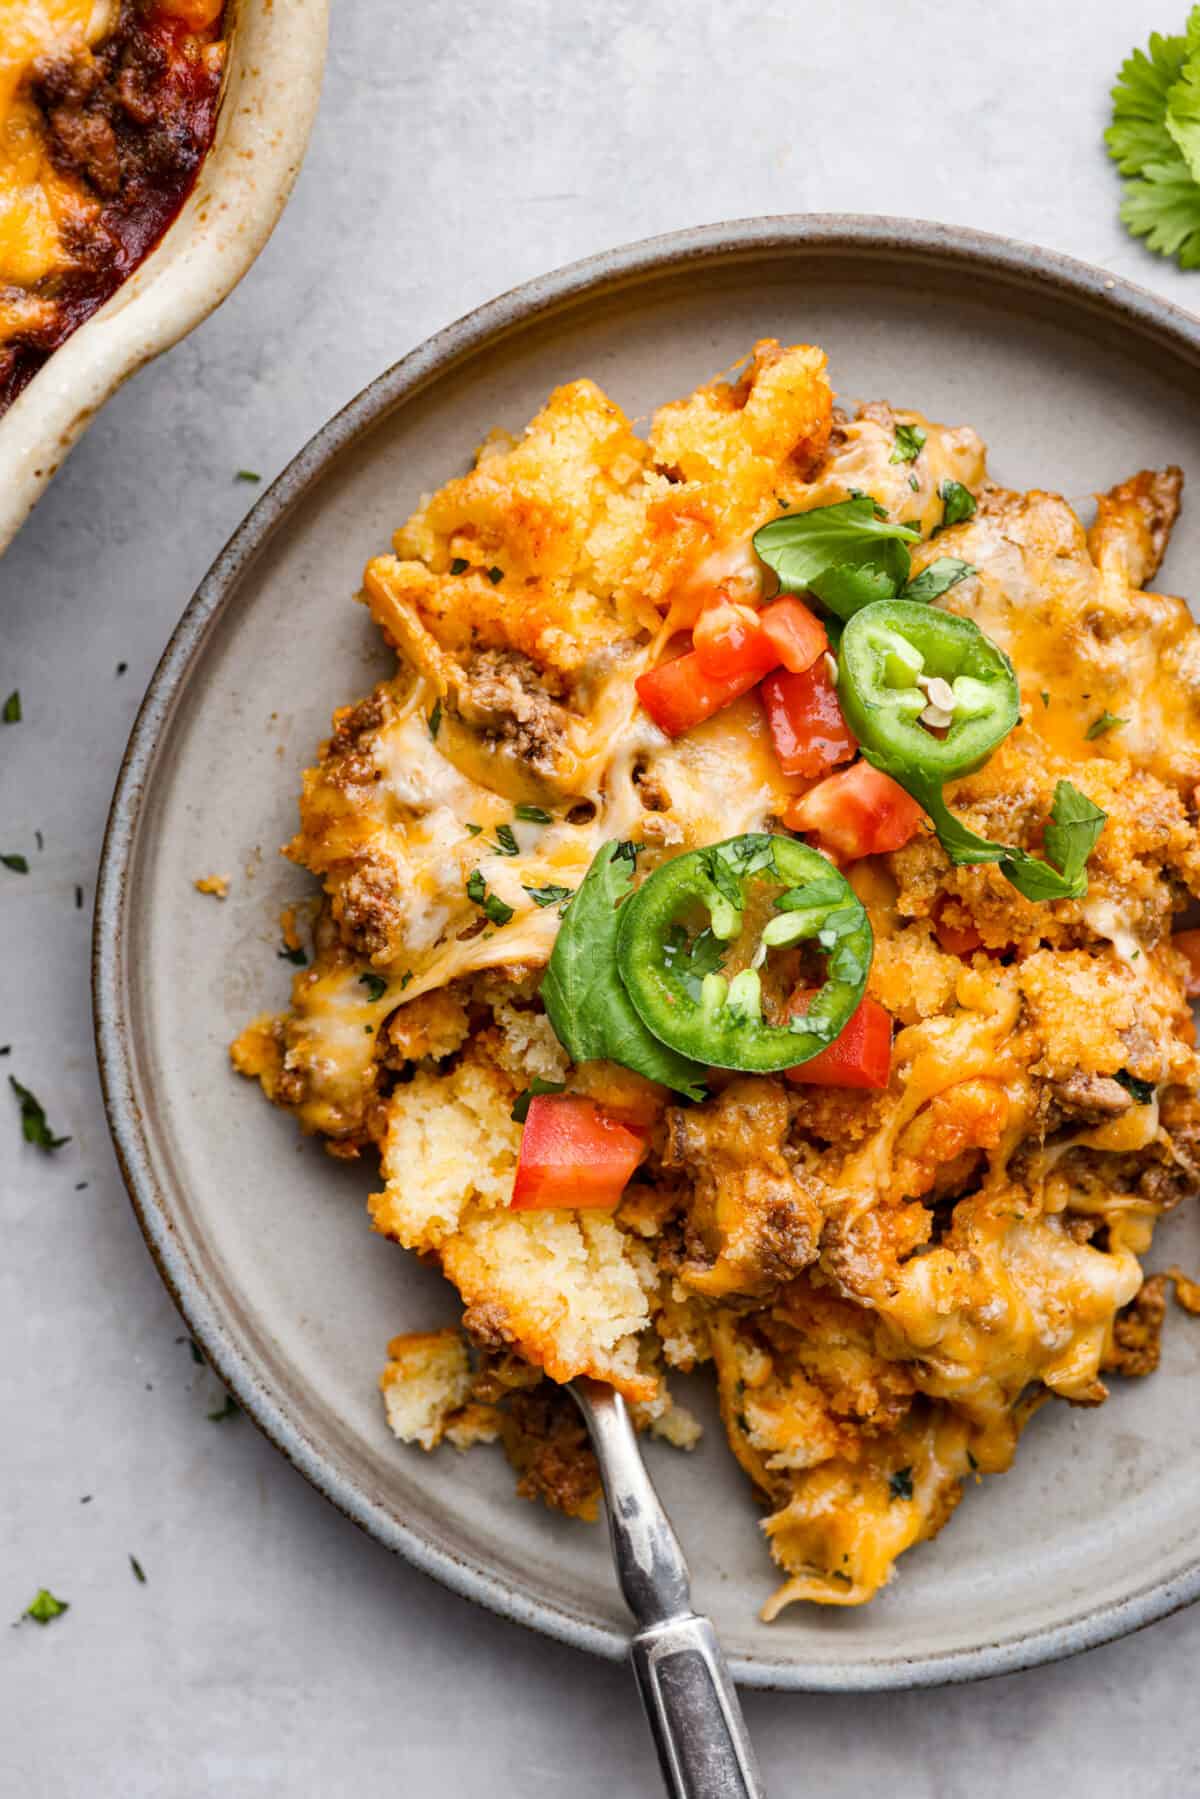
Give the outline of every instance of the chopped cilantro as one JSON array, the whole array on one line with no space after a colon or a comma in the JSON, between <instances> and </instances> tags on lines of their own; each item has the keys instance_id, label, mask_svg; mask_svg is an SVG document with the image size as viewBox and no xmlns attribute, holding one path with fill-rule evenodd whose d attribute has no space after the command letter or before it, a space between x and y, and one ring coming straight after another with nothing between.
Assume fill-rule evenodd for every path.
<instances>
[{"instance_id":1,"label":"chopped cilantro","mask_svg":"<svg viewBox=\"0 0 1200 1799\"><path fill-rule=\"evenodd\" d=\"M538 907L544 908L571 897L572 890L563 886L551 884L541 887L524 886L524 891L528 893Z\"/></svg>"},{"instance_id":2,"label":"chopped cilantro","mask_svg":"<svg viewBox=\"0 0 1200 1799\"><path fill-rule=\"evenodd\" d=\"M909 477L909 488L914 492L919 491L920 485L919 479L915 473L911 473Z\"/></svg>"},{"instance_id":3,"label":"chopped cilantro","mask_svg":"<svg viewBox=\"0 0 1200 1799\"><path fill-rule=\"evenodd\" d=\"M494 585L498 584L503 578L503 570L497 566L491 566L487 571L487 575L490 582Z\"/></svg>"},{"instance_id":4,"label":"chopped cilantro","mask_svg":"<svg viewBox=\"0 0 1200 1799\"><path fill-rule=\"evenodd\" d=\"M967 487L952 479L946 479L941 483L939 494L943 502L943 518L939 530L972 518L977 510L977 500Z\"/></svg>"},{"instance_id":5,"label":"chopped cilantro","mask_svg":"<svg viewBox=\"0 0 1200 1799\"><path fill-rule=\"evenodd\" d=\"M479 869L475 869L468 878L466 888L468 898L479 907L493 924L500 925L506 924L514 915L513 910L496 895L488 892L486 883Z\"/></svg>"},{"instance_id":6,"label":"chopped cilantro","mask_svg":"<svg viewBox=\"0 0 1200 1799\"><path fill-rule=\"evenodd\" d=\"M239 1414L240 1408L230 1394L226 1394L223 1405L217 1410L211 1411L207 1414L209 1421L217 1422L224 1421Z\"/></svg>"},{"instance_id":7,"label":"chopped cilantro","mask_svg":"<svg viewBox=\"0 0 1200 1799\"><path fill-rule=\"evenodd\" d=\"M405 991L414 978L413 970L407 970L402 975L400 981L400 988L401 992Z\"/></svg>"},{"instance_id":8,"label":"chopped cilantro","mask_svg":"<svg viewBox=\"0 0 1200 1799\"><path fill-rule=\"evenodd\" d=\"M129 1561L131 1569L137 1581L141 1584L147 1584L147 1578L138 1558L131 1554L129 1554Z\"/></svg>"},{"instance_id":9,"label":"chopped cilantro","mask_svg":"<svg viewBox=\"0 0 1200 1799\"><path fill-rule=\"evenodd\" d=\"M1105 710L1090 724L1085 733L1086 740L1094 740L1107 733L1128 723L1128 719L1119 716Z\"/></svg>"},{"instance_id":10,"label":"chopped cilantro","mask_svg":"<svg viewBox=\"0 0 1200 1799\"><path fill-rule=\"evenodd\" d=\"M511 1115L513 1120L522 1123L526 1121L531 1099L537 1096L560 1093L564 1090L565 1082L546 1081L540 1077L535 1076L528 1087L522 1091L513 1104Z\"/></svg>"},{"instance_id":11,"label":"chopped cilantro","mask_svg":"<svg viewBox=\"0 0 1200 1799\"><path fill-rule=\"evenodd\" d=\"M40 829L35 829L35 842L37 849L40 853L44 851L44 836Z\"/></svg>"},{"instance_id":12,"label":"chopped cilantro","mask_svg":"<svg viewBox=\"0 0 1200 1799\"><path fill-rule=\"evenodd\" d=\"M519 804L514 807L514 816L517 820L541 824L548 824L552 822L552 815L538 806L525 804Z\"/></svg>"},{"instance_id":13,"label":"chopped cilantro","mask_svg":"<svg viewBox=\"0 0 1200 1799\"><path fill-rule=\"evenodd\" d=\"M262 478L260 473L246 469L239 469L235 475L235 481L256 484L260 482Z\"/></svg>"},{"instance_id":14,"label":"chopped cilantro","mask_svg":"<svg viewBox=\"0 0 1200 1799\"><path fill-rule=\"evenodd\" d=\"M359 983L366 986L369 1000L373 1003L383 998L388 988L388 980L375 973L369 972L359 975Z\"/></svg>"},{"instance_id":15,"label":"chopped cilantro","mask_svg":"<svg viewBox=\"0 0 1200 1799\"><path fill-rule=\"evenodd\" d=\"M1124 1068L1116 1072L1113 1078L1130 1094L1136 1104L1140 1106L1149 1104L1154 1098L1156 1089L1154 1083L1132 1075L1128 1070Z\"/></svg>"},{"instance_id":16,"label":"chopped cilantro","mask_svg":"<svg viewBox=\"0 0 1200 1799\"><path fill-rule=\"evenodd\" d=\"M28 862L24 855L17 853L0 854L0 864L14 872L28 874Z\"/></svg>"},{"instance_id":17,"label":"chopped cilantro","mask_svg":"<svg viewBox=\"0 0 1200 1799\"><path fill-rule=\"evenodd\" d=\"M298 967L308 966L306 953L302 947L298 945L294 947L285 946L278 951L278 958L286 960Z\"/></svg>"},{"instance_id":18,"label":"chopped cilantro","mask_svg":"<svg viewBox=\"0 0 1200 1799\"><path fill-rule=\"evenodd\" d=\"M966 1453L969 1468L973 1472L977 1472L979 1466L976 1458L969 1448Z\"/></svg>"},{"instance_id":19,"label":"chopped cilantro","mask_svg":"<svg viewBox=\"0 0 1200 1799\"><path fill-rule=\"evenodd\" d=\"M927 434L921 427L900 422L895 428L895 446L889 459L890 463L894 464L914 461L919 455L926 441Z\"/></svg>"},{"instance_id":20,"label":"chopped cilantro","mask_svg":"<svg viewBox=\"0 0 1200 1799\"><path fill-rule=\"evenodd\" d=\"M20 1104L23 1140L48 1152L55 1151L72 1140L65 1136L55 1136L50 1129L44 1109L33 1093L10 1075L10 1085Z\"/></svg>"},{"instance_id":21,"label":"chopped cilantro","mask_svg":"<svg viewBox=\"0 0 1200 1799\"><path fill-rule=\"evenodd\" d=\"M914 1495L914 1489L911 1464L894 1470L889 1477L889 1501L898 1499L911 1500Z\"/></svg>"},{"instance_id":22,"label":"chopped cilantro","mask_svg":"<svg viewBox=\"0 0 1200 1799\"><path fill-rule=\"evenodd\" d=\"M450 563L449 568L450 575L458 576L466 572L469 566L468 559L460 557L454 557Z\"/></svg>"},{"instance_id":23,"label":"chopped cilantro","mask_svg":"<svg viewBox=\"0 0 1200 1799\"><path fill-rule=\"evenodd\" d=\"M496 829L496 849L502 856L515 857L520 855L520 848L511 827L507 824L500 824Z\"/></svg>"},{"instance_id":24,"label":"chopped cilantro","mask_svg":"<svg viewBox=\"0 0 1200 1799\"><path fill-rule=\"evenodd\" d=\"M5 701L0 717L5 724L15 724L22 722L22 711L19 690L14 690Z\"/></svg>"},{"instance_id":25,"label":"chopped cilantro","mask_svg":"<svg viewBox=\"0 0 1200 1799\"><path fill-rule=\"evenodd\" d=\"M464 827L471 836L477 836L482 834L484 827L476 823L471 822L467 822Z\"/></svg>"},{"instance_id":26,"label":"chopped cilantro","mask_svg":"<svg viewBox=\"0 0 1200 1799\"><path fill-rule=\"evenodd\" d=\"M41 1588L22 1616L44 1625L59 1617L69 1609L69 1602L58 1599L47 1588Z\"/></svg>"},{"instance_id":27,"label":"chopped cilantro","mask_svg":"<svg viewBox=\"0 0 1200 1799\"><path fill-rule=\"evenodd\" d=\"M442 703L439 696L428 718L428 727L431 740L436 741L442 721Z\"/></svg>"},{"instance_id":28,"label":"chopped cilantro","mask_svg":"<svg viewBox=\"0 0 1200 1799\"><path fill-rule=\"evenodd\" d=\"M1048 709L1050 702L1050 695L1048 691L1042 689L1040 696L1044 708Z\"/></svg>"}]
</instances>

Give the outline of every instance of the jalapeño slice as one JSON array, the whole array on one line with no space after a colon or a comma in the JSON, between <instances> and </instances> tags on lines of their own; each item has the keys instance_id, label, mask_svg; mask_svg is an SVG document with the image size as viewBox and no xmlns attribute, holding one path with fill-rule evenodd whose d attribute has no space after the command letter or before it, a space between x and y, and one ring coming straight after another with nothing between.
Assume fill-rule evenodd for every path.
<instances>
[{"instance_id":1,"label":"jalape\u00f1o slice","mask_svg":"<svg viewBox=\"0 0 1200 1799\"><path fill-rule=\"evenodd\" d=\"M616 955L622 983L643 1023L661 1042L701 1064L750 1072L777 1072L810 1060L839 1036L863 997L873 951L872 929L863 906L845 878L816 850L783 835L748 834L677 856L656 870L622 908ZM785 1006L763 985L773 957L802 949L821 952L826 976L805 1012L788 1019ZM810 969L802 983L810 992L814 984Z\"/></svg>"},{"instance_id":2,"label":"jalape\u00f1o slice","mask_svg":"<svg viewBox=\"0 0 1200 1799\"><path fill-rule=\"evenodd\" d=\"M894 599L871 604L856 614L846 626L838 653L838 693L846 719L870 760L907 787L913 778L945 784L979 767L1019 721L1019 686L1009 658L971 620L916 602Z\"/></svg>"}]
</instances>

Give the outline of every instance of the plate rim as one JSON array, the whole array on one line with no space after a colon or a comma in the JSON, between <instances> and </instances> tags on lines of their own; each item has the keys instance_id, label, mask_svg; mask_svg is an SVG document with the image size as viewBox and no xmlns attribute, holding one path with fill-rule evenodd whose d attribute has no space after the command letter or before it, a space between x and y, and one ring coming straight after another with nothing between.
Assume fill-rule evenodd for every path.
<instances>
[{"instance_id":1,"label":"plate rim","mask_svg":"<svg viewBox=\"0 0 1200 1799\"><path fill-rule=\"evenodd\" d=\"M1119 322L1200 365L1200 318L1122 277L1051 250L965 227L882 215L814 213L749 218L684 229L600 252L509 289L430 336L372 381L314 434L260 498L214 561L172 633L141 702L119 769L100 856L91 944L94 1036L105 1112L119 1165L143 1238L171 1297L206 1358L254 1423L323 1496L368 1534L456 1593L554 1640L618 1661L627 1650L627 1636L545 1600L534 1600L483 1562L443 1549L397 1518L327 1459L299 1421L283 1408L222 1318L173 1228L170 1193L158 1185L132 1078L136 1052L123 1005L128 878L160 744L170 728L174 706L207 636L236 597L242 575L287 516L344 451L391 411L416 398L432 382L539 317L694 264L728 264L796 249L927 261L1050 293ZM869 1692L953 1684L1038 1666L1089 1649L1149 1625L1200 1599L1200 1553L1182 1575L1152 1581L1129 1595L1027 1635L919 1657L851 1657L833 1664L771 1655L730 1658L734 1677L745 1685L796 1691Z\"/></svg>"}]
</instances>

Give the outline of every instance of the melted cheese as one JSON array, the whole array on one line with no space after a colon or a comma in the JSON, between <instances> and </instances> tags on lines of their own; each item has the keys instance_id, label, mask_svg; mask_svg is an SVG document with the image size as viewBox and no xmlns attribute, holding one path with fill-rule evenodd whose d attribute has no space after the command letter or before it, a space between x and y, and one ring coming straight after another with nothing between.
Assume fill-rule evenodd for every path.
<instances>
[{"instance_id":1,"label":"melted cheese","mask_svg":"<svg viewBox=\"0 0 1200 1799\"><path fill-rule=\"evenodd\" d=\"M72 258L65 241L66 228L96 209L52 167L40 114L22 89L31 66L37 60L95 44L111 28L116 12L115 0L0 0L0 340L34 323L26 297L3 294L4 287L26 288L40 279L71 266Z\"/></svg>"}]
</instances>

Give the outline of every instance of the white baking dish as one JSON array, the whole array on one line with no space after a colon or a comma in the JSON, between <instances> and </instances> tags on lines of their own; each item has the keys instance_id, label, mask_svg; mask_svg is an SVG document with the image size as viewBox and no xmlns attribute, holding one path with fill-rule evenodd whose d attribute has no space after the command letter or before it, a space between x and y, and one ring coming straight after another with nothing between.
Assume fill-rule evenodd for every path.
<instances>
[{"instance_id":1,"label":"white baking dish","mask_svg":"<svg viewBox=\"0 0 1200 1799\"><path fill-rule=\"evenodd\" d=\"M329 0L235 0L226 76L213 146L202 166L195 189L158 246L97 313L78 329L49 359L0 420L0 552L5 547L96 412L128 376L190 331L234 289L272 233L298 172L318 103L326 48Z\"/></svg>"}]
</instances>

